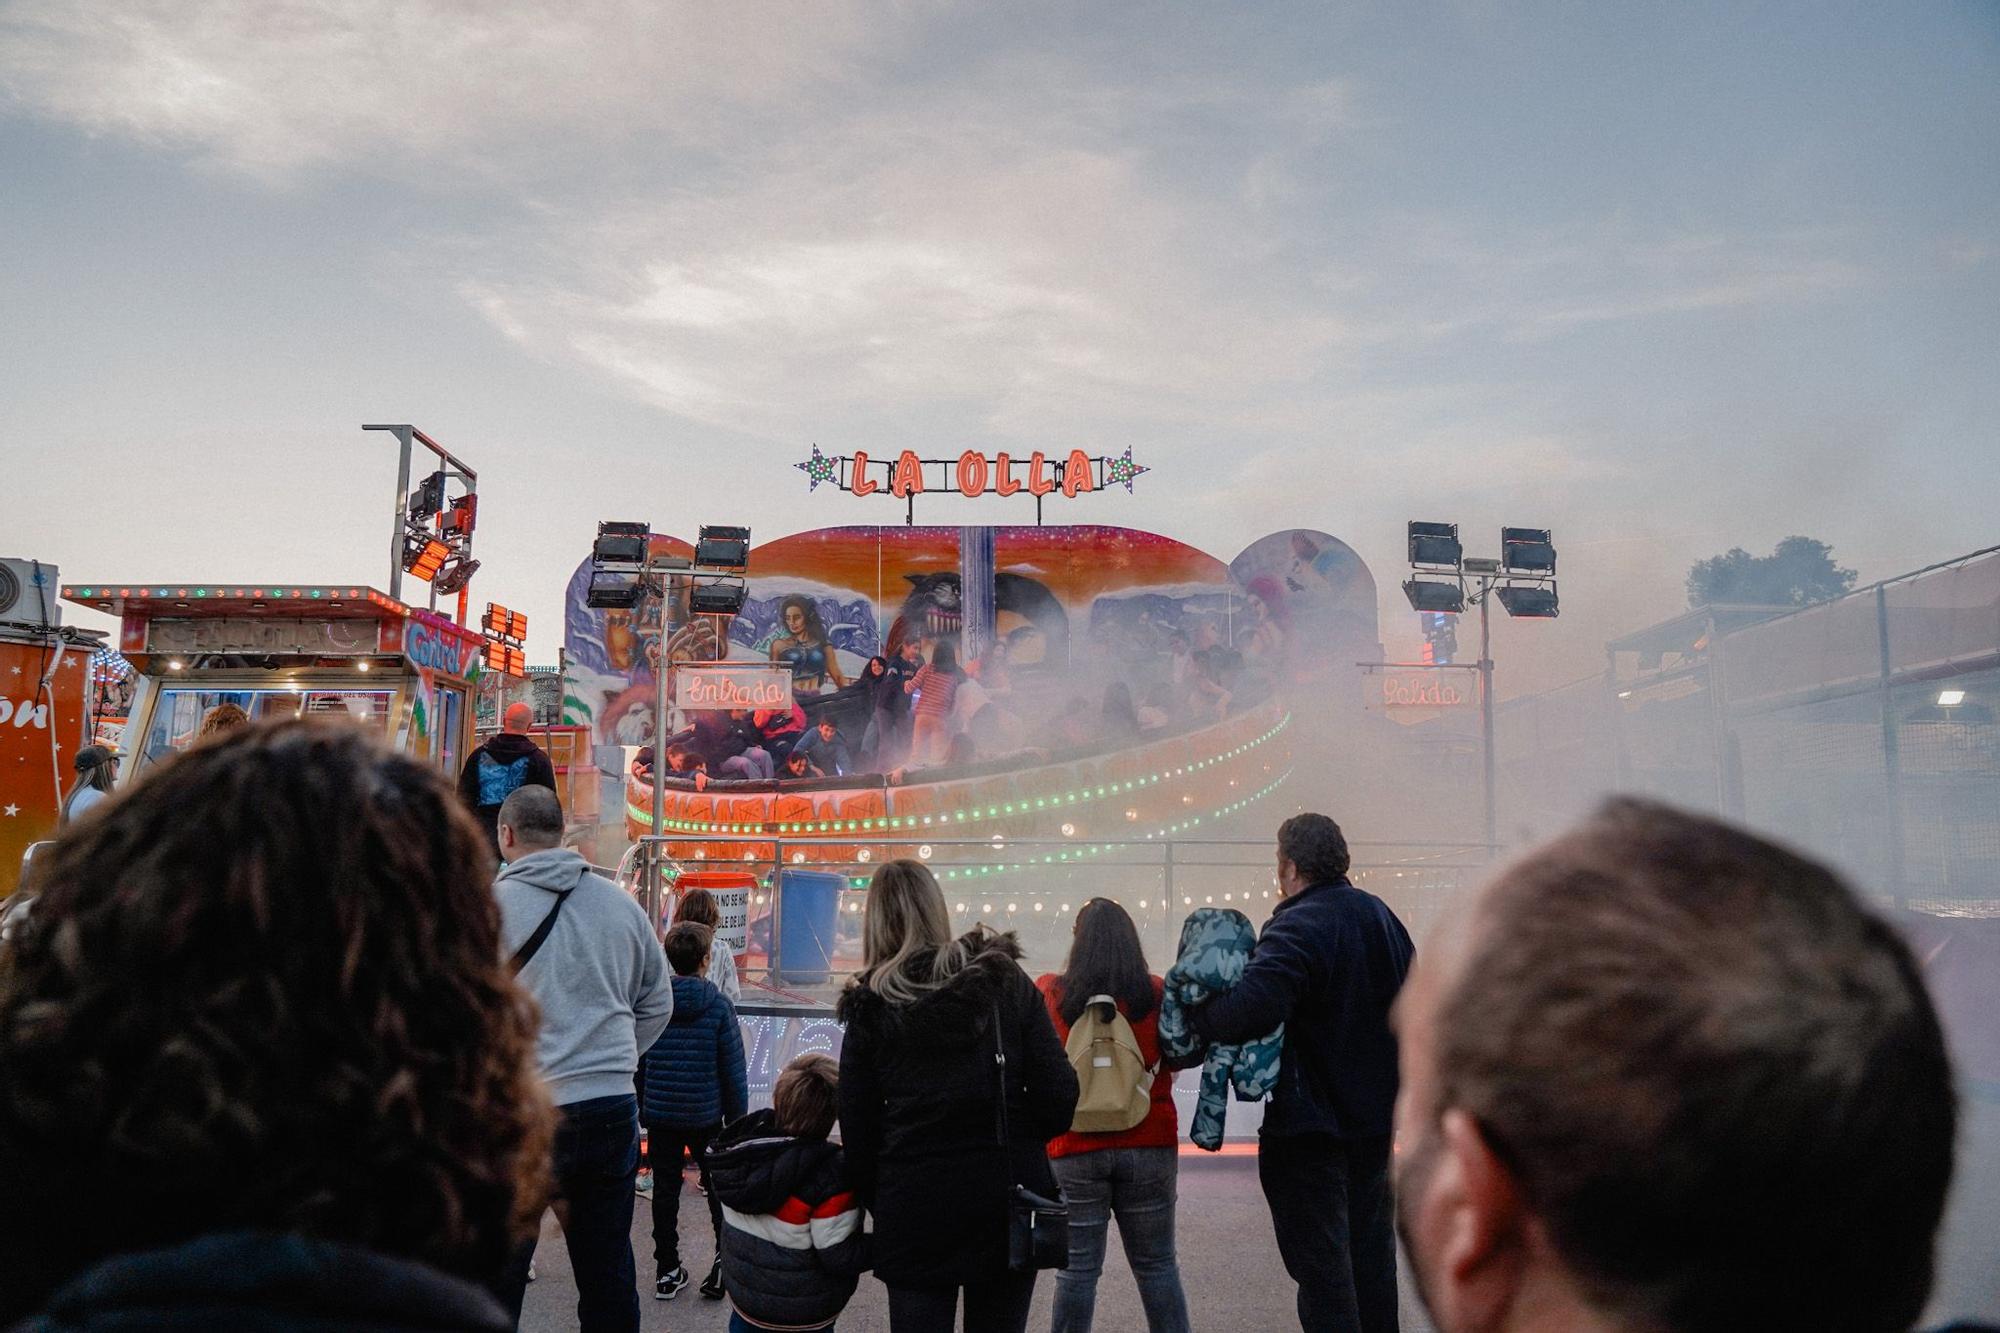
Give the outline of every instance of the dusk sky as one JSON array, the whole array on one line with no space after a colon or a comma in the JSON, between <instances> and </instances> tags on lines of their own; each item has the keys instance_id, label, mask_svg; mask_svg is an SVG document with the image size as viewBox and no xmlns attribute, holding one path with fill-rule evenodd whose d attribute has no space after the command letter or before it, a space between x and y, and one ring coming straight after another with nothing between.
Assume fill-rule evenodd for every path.
<instances>
[{"instance_id":1,"label":"dusk sky","mask_svg":"<svg viewBox=\"0 0 2000 1333\"><path fill-rule=\"evenodd\" d=\"M1055 505L1049 517L1160 530L1226 558L1274 528L1317 527L1346 538L1376 570L1390 651L1411 652L1416 622L1398 593L1405 519L1456 519L1482 554L1503 522L1556 529L1565 616L1501 631L1502 693L1555 684L1601 666L1603 638L1678 610L1688 564L1735 544L1762 551L1792 532L1822 538L1868 582L2000 540L2000 6L1989 3L1764 6L695 4L0 0L0 553L59 562L65 579L385 580L394 448L362 421L415 422L481 471L478 602L504 600L532 616L531 659L554 660L563 584L600 518L637 518L688 536L700 521L750 523L760 540L822 524L900 520L892 502L808 492L794 462L824 451L1125 450L1153 468L1135 488ZM1025 502L934 502L920 520L1020 522Z\"/></svg>"}]
</instances>

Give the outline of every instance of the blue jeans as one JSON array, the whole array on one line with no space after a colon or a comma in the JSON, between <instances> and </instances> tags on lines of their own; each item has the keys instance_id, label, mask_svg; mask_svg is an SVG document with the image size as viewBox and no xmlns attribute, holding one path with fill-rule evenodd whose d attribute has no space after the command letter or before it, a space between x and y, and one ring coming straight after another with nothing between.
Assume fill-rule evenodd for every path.
<instances>
[{"instance_id":1,"label":"blue jeans","mask_svg":"<svg viewBox=\"0 0 2000 1333\"><path fill-rule=\"evenodd\" d=\"M636 1333L640 1323L636 1268L631 1240L634 1211L634 1185L639 1153L637 1100L632 1094L585 1100L560 1107L553 1155L557 1206L578 1290L577 1321L583 1333ZM518 1320L533 1250L532 1243L518 1254L501 1296Z\"/></svg>"},{"instance_id":2,"label":"blue jeans","mask_svg":"<svg viewBox=\"0 0 2000 1333\"><path fill-rule=\"evenodd\" d=\"M1190 1323L1175 1250L1178 1156L1176 1147L1102 1149L1053 1159L1052 1165L1070 1208L1070 1267L1057 1273L1053 1328L1056 1333L1091 1333L1097 1285L1103 1266L1110 1220L1115 1215L1124 1249L1135 1277L1150 1333L1189 1333Z\"/></svg>"},{"instance_id":3,"label":"blue jeans","mask_svg":"<svg viewBox=\"0 0 2000 1333\"><path fill-rule=\"evenodd\" d=\"M748 1322L732 1308L728 1327L729 1333L765 1333L759 1327ZM831 1333L835 1326L832 1322L810 1330L801 1330L800 1333Z\"/></svg>"}]
</instances>

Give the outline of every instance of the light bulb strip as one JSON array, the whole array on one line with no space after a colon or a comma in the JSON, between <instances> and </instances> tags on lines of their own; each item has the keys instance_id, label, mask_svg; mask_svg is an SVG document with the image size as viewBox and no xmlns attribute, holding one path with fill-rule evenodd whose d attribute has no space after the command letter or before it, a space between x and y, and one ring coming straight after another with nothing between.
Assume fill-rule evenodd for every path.
<instances>
[{"instance_id":1,"label":"light bulb strip","mask_svg":"<svg viewBox=\"0 0 2000 1333\"><path fill-rule=\"evenodd\" d=\"M987 806L982 816L977 806L933 814L799 822L724 823L668 818L663 827L670 833L701 834L772 834L794 836L932 828L973 819L1024 816L1116 798L1145 787L1158 785L1161 781L1207 769L1243 755L1280 735L1292 721L1288 711L1266 732L1242 744L1199 761L1169 768L1138 778L1079 789L1059 796L1047 795ZM628 800L627 809L636 824L650 826L652 813Z\"/></svg>"}]
</instances>

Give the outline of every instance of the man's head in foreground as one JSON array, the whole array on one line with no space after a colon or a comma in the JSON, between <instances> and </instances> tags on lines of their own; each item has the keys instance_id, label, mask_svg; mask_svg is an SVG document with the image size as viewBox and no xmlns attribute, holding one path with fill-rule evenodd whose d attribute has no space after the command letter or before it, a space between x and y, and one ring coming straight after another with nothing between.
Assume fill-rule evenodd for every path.
<instances>
[{"instance_id":1,"label":"man's head in foreground","mask_svg":"<svg viewBox=\"0 0 2000 1333\"><path fill-rule=\"evenodd\" d=\"M508 733L525 735L531 731L533 724L533 708L525 702L515 702L507 706L503 714L503 730Z\"/></svg>"},{"instance_id":2,"label":"man's head in foreground","mask_svg":"<svg viewBox=\"0 0 2000 1333\"><path fill-rule=\"evenodd\" d=\"M1444 1333L1579 1327L1673 1333L1720 1329L1906 1330L1919 1315L1931 1282L1933 1242L1951 1173L1956 1109L1944 1039L1910 950L1827 869L1741 831L1656 805L1623 800L1502 872L1461 924L1427 947L1397 1005L1403 1084L1397 1108L1399 1225L1426 1301Z\"/></svg>"}]
</instances>

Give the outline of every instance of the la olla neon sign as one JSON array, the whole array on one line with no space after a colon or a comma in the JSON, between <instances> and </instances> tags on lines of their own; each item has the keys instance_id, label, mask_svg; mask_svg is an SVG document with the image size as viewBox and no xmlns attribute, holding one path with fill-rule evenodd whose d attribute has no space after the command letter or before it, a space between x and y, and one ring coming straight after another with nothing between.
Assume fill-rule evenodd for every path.
<instances>
[{"instance_id":1,"label":"la olla neon sign","mask_svg":"<svg viewBox=\"0 0 2000 1333\"><path fill-rule=\"evenodd\" d=\"M1135 463L1129 446L1120 457L1093 456L1079 448L1057 457L1036 449L1023 461L1004 451L992 456L969 450L952 459L922 458L913 450L902 450L893 458L872 458L865 450L846 455L826 455L815 445L810 459L795 465L809 476L810 491L825 483L860 497L882 493L906 501L920 494L955 492L970 498L1027 494L1037 499L1059 492L1066 498L1122 484L1130 494L1135 477L1151 469Z\"/></svg>"}]
</instances>

